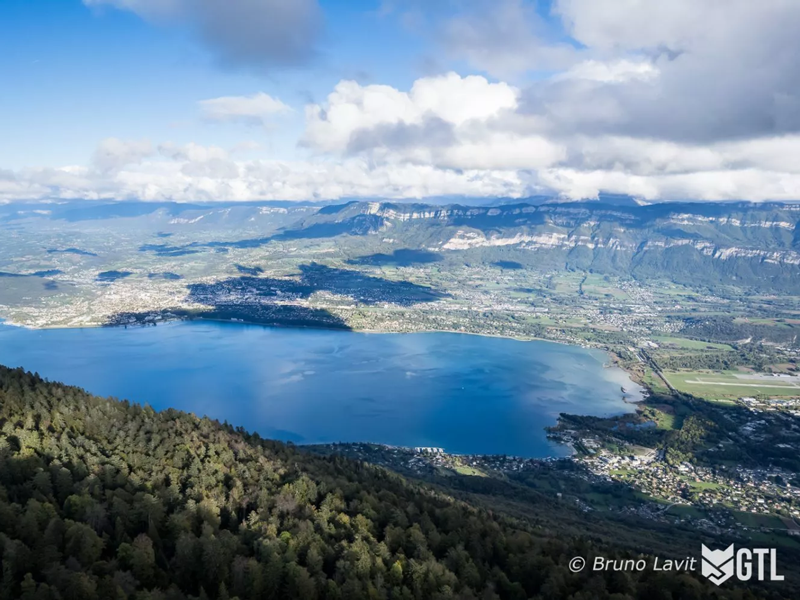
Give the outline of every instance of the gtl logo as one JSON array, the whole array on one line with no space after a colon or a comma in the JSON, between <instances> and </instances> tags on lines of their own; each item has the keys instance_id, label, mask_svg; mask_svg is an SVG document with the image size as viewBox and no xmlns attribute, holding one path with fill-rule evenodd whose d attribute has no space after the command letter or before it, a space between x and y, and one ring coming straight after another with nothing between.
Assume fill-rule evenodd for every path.
<instances>
[{"instance_id":1,"label":"gtl logo","mask_svg":"<svg viewBox=\"0 0 800 600\"><path fill-rule=\"evenodd\" d=\"M720 585L735 575L740 581L748 581L756 574L759 581L766 581L766 568L767 556L769 556L769 581L783 581L785 576L777 574L777 555L775 549L761 548L751 549L741 548L736 552L732 543L726 550L712 550L702 544L702 574L715 584Z\"/></svg>"}]
</instances>

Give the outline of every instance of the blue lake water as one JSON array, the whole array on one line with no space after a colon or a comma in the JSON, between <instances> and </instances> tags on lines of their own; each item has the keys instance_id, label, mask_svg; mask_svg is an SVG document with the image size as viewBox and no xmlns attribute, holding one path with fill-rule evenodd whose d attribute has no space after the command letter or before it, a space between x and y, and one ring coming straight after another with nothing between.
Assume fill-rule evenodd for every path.
<instances>
[{"instance_id":1,"label":"blue lake water","mask_svg":"<svg viewBox=\"0 0 800 600\"><path fill-rule=\"evenodd\" d=\"M560 412L603 416L631 411L633 407L623 401L621 386L640 399L641 391L620 368L605 368L606 353L557 344L445 333L399 334L373 334L305 329L289 329L207 322L180 322L142 328L30 330L0 325L0 364L36 371L44 377L82 387L95 394L127 399L161 409L172 407L240 425L263 436L301 443L317 443L362 441L407 446L438 446L455 453L486 453L536 457L565 455L568 450L547 440L543 427L554 424Z\"/></svg>"}]
</instances>

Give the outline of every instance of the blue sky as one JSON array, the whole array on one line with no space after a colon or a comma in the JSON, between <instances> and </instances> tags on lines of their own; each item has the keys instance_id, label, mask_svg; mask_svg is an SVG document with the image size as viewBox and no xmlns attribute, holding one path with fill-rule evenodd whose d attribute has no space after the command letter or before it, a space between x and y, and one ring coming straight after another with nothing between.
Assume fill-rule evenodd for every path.
<instances>
[{"instance_id":1,"label":"blue sky","mask_svg":"<svg viewBox=\"0 0 800 600\"><path fill-rule=\"evenodd\" d=\"M0 7L0 201L64 198L125 198L191 200L297 199L351 197L421 198L439 195L523 197L544 192L569 198L593 197L602 191L630 194L647 200L794 199L800 197L800 169L793 158L800 149L800 4L773 0L719 3L595 0L194 0L5 0Z\"/></svg>"},{"instance_id":2,"label":"blue sky","mask_svg":"<svg viewBox=\"0 0 800 600\"><path fill-rule=\"evenodd\" d=\"M422 73L424 46L420 38L402 27L396 19L380 14L380 4L372 1L336 1L323 3L327 28L317 57L301 69L226 68L218 64L213 53L179 27L155 26L133 13L109 7L88 7L79 0L4 0L0 22L0 37L4 50L0 56L0 78L8 91L0 96L2 130L17 143L0 145L0 165L6 168L45 165L79 164L90 159L99 140L107 137L168 139L177 143L232 144L252 138L252 133L237 127L207 127L197 123L196 101L222 96L245 95L263 91L300 110L296 115L281 118L280 128L269 135L278 153L294 153L294 142L302 128L302 106L310 100L322 100L340 79L380 80L391 85L407 86Z\"/></svg>"}]
</instances>

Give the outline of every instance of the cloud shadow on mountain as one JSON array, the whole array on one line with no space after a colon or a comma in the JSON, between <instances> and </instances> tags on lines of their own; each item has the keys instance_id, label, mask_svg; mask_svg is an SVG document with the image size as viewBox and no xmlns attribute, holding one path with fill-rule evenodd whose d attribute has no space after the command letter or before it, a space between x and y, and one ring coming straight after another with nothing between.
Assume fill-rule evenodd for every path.
<instances>
[{"instance_id":1,"label":"cloud shadow on mountain","mask_svg":"<svg viewBox=\"0 0 800 600\"><path fill-rule=\"evenodd\" d=\"M397 249L391 254L378 253L355 258L347 261L347 264L365 266L394 266L405 267L422 264L429 264L442 261L442 257L437 253L426 250L407 249Z\"/></svg>"},{"instance_id":2,"label":"cloud shadow on mountain","mask_svg":"<svg viewBox=\"0 0 800 600\"><path fill-rule=\"evenodd\" d=\"M447 296L443 293L428 287L405 281L394 281L367 275L354 270L338 269L315 263L300 266L300 276L289 278L275 278L244 276L211 283L190 284L188 300L209 306L215 306L223 298L230 303L262 302L266 299L307 299L316 292L323 291L352 298L356 302L372 305L382 303L389 303L406 306L426 302L432 302Z\"/></svg>"}]
</instances>

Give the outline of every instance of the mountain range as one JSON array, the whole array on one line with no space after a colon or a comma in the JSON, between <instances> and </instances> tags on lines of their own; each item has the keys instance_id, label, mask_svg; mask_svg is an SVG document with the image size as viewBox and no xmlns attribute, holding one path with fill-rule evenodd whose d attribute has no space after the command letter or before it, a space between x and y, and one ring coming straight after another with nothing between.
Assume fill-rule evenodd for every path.
<instances>
[{"instance_id":1,"label":"mountain range","mask_svg":"<svg viewBox=\"0 0 800 600\"><path fill-rule=\"evenodd\" d=\"M320 205L284 203L225 203L189 204L128 202L116 203L11 204L0 207L0 224L9 230L35 229L45 220L49 228L105 228L109 231L139 232L141 236L173 237L170 245L142 247L175 254L191 249L192 254L205 249L257 247L276 241L336 239L336 247L356 261L399 252L406 266L419 262L435 262L476 264L515 263L522 267L543 270L576 270L646 279L669 279L680 284L709 287L727 285L786 293L800 290L800 203L664 203L645 205L619 199L607 202L526 202L488 206L449 205L352 201L347 203Z\"/></svg>"}]
</instances>

